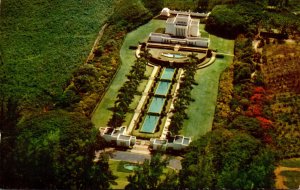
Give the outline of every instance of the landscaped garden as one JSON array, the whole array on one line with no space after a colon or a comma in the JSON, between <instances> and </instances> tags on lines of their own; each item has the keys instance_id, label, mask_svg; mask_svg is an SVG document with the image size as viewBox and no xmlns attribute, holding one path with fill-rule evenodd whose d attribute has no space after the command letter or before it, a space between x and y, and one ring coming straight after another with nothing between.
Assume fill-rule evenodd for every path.
<instances>
[{"instance_id":1,"label":"landscaped garden","mask_svg":"<svg viewBox=\"0 0 300 190\"><path fill-rule=\"evenodd\" d=\"M187 111L189 119L185 121L182 133L189 136L195 136L202 135L211 130L211 129L218 90L218 80L221 72L232 63L232 59L234 40L225 40L225 39L210 35L211 39L211 49L216 49L220 53L228 54L222 59L216 59L216 62L209 67L203 69L196 72L195 78L198 85L192 91L192 97L196 100L190 106ZM110 87L95 111L92 118L94 124L99 127L103 127L107 125L110 117L112 116L112 110L117 93L126 78L125 75L129 73L130 68L136 59L134 50L129 49L130 46L136 46L140 42L146 41L149 33L164 26L165 21L161 20L152 20L148 23L140 27L136 30L128 34L122 46L121 53L122 64ZM128 126L134 113L133 111L129 111L126 116L125 121L123 124ZM137 106L140 95L135 95L134 100L130 105L130 109L134 110ZM143 88L139 87L140 91L138 92L142 93ZM147 70L151 70L151 68L147 66ZM205 28L201 25L202 30ZM149 75L145 76L149 78ZM144 85L146 82L142 82Z\"/></svg>"},{"instance_id":2,"label":"landscaped garden","mask_svg":"<svg viewBox=\"0 0 300 190\"><path fill-rule=\"evenodd\" d=\"M94 112L92 117L92 121L96 127L104 127L107 125L110 118L112 114L111 108L113 108L115 100L116 100L117 93L120 88L123 84L126 79L126 76L129 72L131 67L136 59L135 54L135 50L130 50L129 47L132 46L137 46L139 42L143 42L143 41L147 40L149 33L153 31L157 28L163 27L165 23L163 20L151 20L150 22L140 27L127 35L122 46L120 53L122 63L119 69L108 90L102 100L99 104ZM139 102L134 100L135 105L133 104L130 105L131 108L135 108ZM128 119L132 119L128 116L126 117L126 123L131 122L127 120ZM151 67L147 66L147 70L151 70Z\"/></svg>"}]
</instances>

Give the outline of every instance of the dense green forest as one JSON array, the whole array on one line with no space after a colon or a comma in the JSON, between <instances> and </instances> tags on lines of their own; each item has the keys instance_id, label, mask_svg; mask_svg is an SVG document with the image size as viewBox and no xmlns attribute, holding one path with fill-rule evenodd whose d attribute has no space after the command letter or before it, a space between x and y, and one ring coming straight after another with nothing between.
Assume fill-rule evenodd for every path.
<instances>
[{"instance_id":1,"label":"dense green forest","mask_svg":"<svg viewBox=\"0 0 300 190\"><path fill-rule=\"evenodd\" d=\"M129 179L128 189L166 189L178 187L187 188L235 188L246 189L274 187L273 170L278 160L299 155L299 142L289 140L290 132L283 139L279 130L274 129L277 121L283 121L292 126L296 120L285 119L296 113L283 113L277 118L271 113L275 103L268 99L268 86L261 70L261 60L267 60L266 52L260 60L252 49L252 41L260 28L270 29L274 28L287 35L298 35L300 30L299 7L296 0L172 0L152 0L122 0L118 1L102 0L29 1L1 0L0 11L0 130L1 134L0 149L0 188L57 188L108 189L115 179L108 165L108 157L104 154L95 160L95 151L102 149L106 146L91 122L89 118L94 108L107 89L120 64L119 52L124 38L128 32L147 22L165 6L173 9L212 12L206 22L206 30L212 34L236 40L234 64L223 73L220 85L220 93L212 132L195 140L182 161L183 169L178 173L164 173L162 169L166 166L166 161L158 155L141 165L144 169L136 172ZM109 23L100 41L93 53L94 57L88 63L83 65L100 29L105 23ZM138 59L136 68L140 71L135 71L128 76L132 83L138 83L145 69L138 64L146 62ZM174 118L173 124L179 131L182 125L179 120L186 118L184 110ZM190 74L186 91L190 92L192 88L194 70L187 70ZM290 101L299 100L289 96L284 99L280 96L276 100L292 105ZM190 104L188 97L182 97L182 104L186 105ZM253 81L251 75L254 71L258 75ZM290 143L292 148L285 146L285 142Z\"/></svg>"}]
</instances>

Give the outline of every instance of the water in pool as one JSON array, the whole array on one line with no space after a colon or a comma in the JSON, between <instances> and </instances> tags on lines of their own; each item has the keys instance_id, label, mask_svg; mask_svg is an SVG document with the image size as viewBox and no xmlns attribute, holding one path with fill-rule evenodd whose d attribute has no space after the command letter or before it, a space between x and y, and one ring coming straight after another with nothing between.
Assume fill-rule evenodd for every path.
<instances>
[{"instance_id":1,"label":"water in pool","mask_svg":"<svg viewBox=\"0 0 300 190\"><path fill-rule=\"evenodd\" d=\"M146 133L154 133L155 131L155 129L158 123L159 117L160 116L146 115L142 127L140 131Z\"/></svg>"}]
</instances>

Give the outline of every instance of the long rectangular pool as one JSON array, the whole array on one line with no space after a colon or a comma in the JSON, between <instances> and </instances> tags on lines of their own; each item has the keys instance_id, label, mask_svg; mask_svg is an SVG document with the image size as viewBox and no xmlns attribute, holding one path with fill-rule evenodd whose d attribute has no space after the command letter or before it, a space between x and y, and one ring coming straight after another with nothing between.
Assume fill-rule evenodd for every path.
<instances>
[{"instance_id":1,"label":"long rectangular pool","mask_svg":"<svg viewBox=\"0 0 300 190\"><path fill-rule=\"evenodd\" d=\"M162 110L164 104L166 100L165 98L157 97L153 97L149 108L148 112L155 113L156 113L160 114Z\"/></svg>"},{"instance_id":2,"label":"long rectangular pool","mask_svg":"<svg viewBox=\"0 0 300 190\"><path fill-rule=\"evenodd\" d=\"M173 78L174 72L175 74L175 69L173 68L164 68L163 72L161 76L161 79L166 80L172 80Z\"/></svg>"},{"instance_id":3,"label":"long rectangular pool","mask_svg":"<svg viewBox=\"0 0 300 190\"><path fill-rule=\"evenodd\" d=\"M166 96L170 87L171 83L171 82L164 81L160 81L158 84L157 89L156 87L155 95L162 95Z\"/></svg>"},{"instance_id":4,"label":"long rectangular pool","mask_svg":"<svg viewBox=\"0 0 300 190\"><path fill-rule=\"evenodd\" d=\"M159 116L147 115L146 115L141 129L140 132L149 133L154 133L159 120Z\"/></svg>"}]
</instances>

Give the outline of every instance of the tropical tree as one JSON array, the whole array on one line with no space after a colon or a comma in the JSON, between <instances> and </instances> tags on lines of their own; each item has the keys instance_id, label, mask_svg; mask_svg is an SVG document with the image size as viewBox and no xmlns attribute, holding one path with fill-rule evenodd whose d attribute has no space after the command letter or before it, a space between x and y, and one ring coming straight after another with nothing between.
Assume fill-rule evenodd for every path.
<instances>
[{"instance_id":1,"label":"tropical tree","mask_svg":"<svg viewBox=\"0 0 300 190\"><path fill-rule=\"evenodd\" d=\"M106 189L115 178L109 169L107 156L102 155L98 161L93 161L95 157L95 150L100 149L104 147L104 141L100 138L99 133L88 119L77 113L70 113L58 110L36 115L20 123L18 127L19 133L16 140L16 146L14 150L14 157L16 172L14 187L31 188L70 188L75 189L80 188L85 189L102 188Z\"/></svg>"},{"instance_id":2,"label":"tropical tree","mask_svg":"<svg viewBox=\"0 0 300 190\"><path fill-rule=\"evenodd\" d=\"M127 80L119 90L119 92L117 96L117 101L116 99L114 107L113 111L114 111L112 118L109 120L108 125L112 127L116 127L121 126L124 121L126 114L129 110L129 107L134 98L134 95L137 94L137 89L142 79L144 79L145 75L144 74L146 70L146 58L142 57L136 60L134 65L131 68L130 72L127 76Z\"/></svg>"},{"instance_id":3,"label":"tropical tree","mask_svg":"<svg viewBox=\"0 0 300 190\"><path fill-rule=\"evenodd\" d=\"M17 128L16 126L20 116L20 109L18 100L15 99L15 97L6 97L1 91L5 89L0 89L0 158L0 188L10 188L10 184L13 184L15 180L14 178L15 172L13 158L13 152L15 145L15 141L17 133Z\"/></svg>"},{"instance_id":4,"label":"tropical tree","mask_svg":"<svg viewBox=\"0 0 300 190\"><path fill-rule=\"evenodd\" d=\"M271 188L273 184L274 154L269 147L265 147L260 141L247 134L235 131L231 131L222 129L220 130L215 130L209 133L195 141L194 140L182 161L183 168L180 172L179 178L181 187L194 189L195 188L217 188L242 189L265 188Z\"/></svg>"},{"instance_id":5,"label":"tropical tree","mask_svg":"<svg viewBox=\"0 0 300 190\"><path fill-rule=\"evenodd\" d=\"M185 111L188 107L193 99L192 100L191 93L193 87L196 83L194 77L196 73L197 69L197 59L196 57L193 53L190 57L190 62L188 66L184 67L184 75L180 84L180 87L174 105L173 115L171 119L170 127L170 131L175 134L179 132L183 125L184 119L188 119L188 117Z\"/></svg>"},{"instance_id":6,"label":"tropical tree","mask_svg":"<svg viewBox=\"0 0 300 190\"><path fill-rule=\"evenodd\" d=\"M167 163L167 159L163 159L161 155L160 154L156 154L150 159L152 160L145 160L140 169L136 170L134 174L129 176L128 178L129 184L124 188L127 189L133 189L131 190L138 189L152 189L161 189L162 180L161 177L166 174L164 174L163 169L166 167ZM168 176L174 179L174 176L171 177L170 173ZM166 183L165 181L164 184Z\"/></svg>"}]
</instances>

